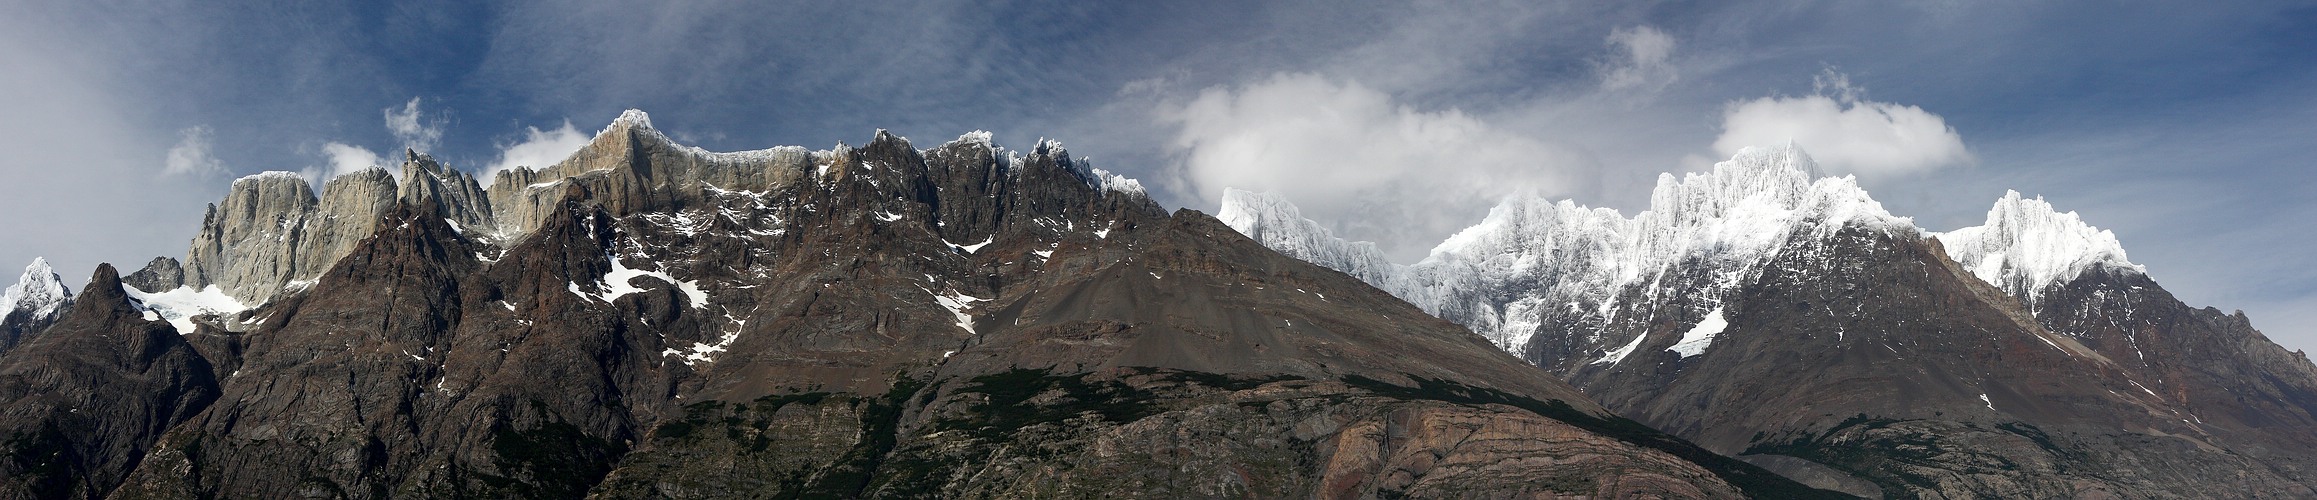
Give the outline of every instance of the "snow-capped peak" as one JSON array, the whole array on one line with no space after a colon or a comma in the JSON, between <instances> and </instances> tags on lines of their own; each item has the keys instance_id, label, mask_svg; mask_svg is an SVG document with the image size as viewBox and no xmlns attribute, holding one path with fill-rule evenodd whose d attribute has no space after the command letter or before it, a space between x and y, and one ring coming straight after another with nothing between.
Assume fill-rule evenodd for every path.
<instances>
[{"instance_id":1,"label":"snow-capped peak","mask_svg":"<svg viewBox=\"0 0 2317 500\"><path fill-rule=\"evenodd\" d=\"M992 133L985 130L975 130L962 135L952 142L954 144L958 143L978 145L988 150L995 151L998 149L994 142Z\"/></svg>"},{"instance_id":2,"label":"snow-capped peak","mask_svg":"<svg viewBox=\"0 0 2317 500\"><path fill-rule=\"evenodd\" d=\"M638 109L626 109L606 128L605 132L624 125L633 128L652 129L653 125L647 112Z\"/></svg>"},{"instance_id":3,"label":"snow-capped peak","mask_svg":"<svg viewBox=\"0 0 2317 500\"><path fill-rule=\"evenodd\" d=\"M24 311L36 318L52 318L63 306L68 305L73 294L44 258L36 257L32 263L26 267L18 282L0 293L0 315L4 315L14 311Z\"/></svg>"},{"instance_id":4,"label":"snow-capped peak","mask_svg":"<svg viewBox=\"0 0 2317 500\"><path fill-rule=\"evenodd\" d=\"M1147 196L1147 192L1138 180L1097 168L1090 168L1089 173L1097 179L1104 193L1115 193L1138 196Z\"/></svg>"},{"instance_id":5,"label":"snow-capped peak","mask_svg":"<svg viewBox=\"0 0 2317 500\"><path fill-rule=\"evenodd\" d=\"M2029 200L2016 191L2008 191L1991 208L1984 224L1935 235L1953 259L1981 279L2033 304L2046 288L2065 283L2096 267L2105 266L2145 273L2145 268L2128 261L2125 252L2112 232L2088 225L2074 212L2059 212L2039 196Z\"/></svg>"},{"instance_id":6,"label":"snow-capped peak","mask_svg":"<svg viewBox=\"0 0 2317 500\"><path fill-rule=\"evenodd\" d=\"M1035 142L1031 152L1032 155L1044 155L1062 158L1068 158L1068 153L1065 147L1057 140L1042 137Z\"/></svg>"}]
</instances>

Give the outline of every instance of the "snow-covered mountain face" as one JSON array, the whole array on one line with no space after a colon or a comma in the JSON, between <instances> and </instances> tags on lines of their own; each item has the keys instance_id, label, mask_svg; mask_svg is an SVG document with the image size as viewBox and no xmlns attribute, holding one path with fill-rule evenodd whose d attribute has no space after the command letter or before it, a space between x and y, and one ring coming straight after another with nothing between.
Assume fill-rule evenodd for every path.
<instances>
[{"instance_id":1,"label":"snow-covered mountain face","mask_svg":"<svg viewBox=\"0 0 2317 500\"><path fill-rule=\"evenodd\" d=\"M2128 260L2115 237L2041 201L2010 192L1994 205L1985 225L1934 235L1888 213L1850 178L1814 179L1808 156L1791 147L1749 149L1705 172L1660 178L1648 210L1630 217L1565 201L1511 199L1413 265L1392 265L1368 245L1337 240L1277 196L1227 191L1222 212L1234 228L1282 252L1343 271L1476 332L1570 382L1622 414L1735 456L1776 456L1796 476L1857 478L1815 485L1891 496L2054 497L2122 491L2166 491L2182 495L2249 477L2249 490L2291 497L2317 493L2302 472L2317 463L2317 365L2266 340L2242 316L2183 306ZM2016 464L2051 464L1994 471L1963 457L1984 457ZM1921 455L1922 444L1959 455Z\"/></svg>"},{"instance_id":2,"label":"snow-covered mountain face","mask_svg":"<svg viewBox=\"0 0 2317 500\"><path fill-rule=\"evenodd\" d=\"M2145 268L2128 261L2124 250L2112 232L2087 225L2075 212L2060 213L2041 198L2025 199L2017 191L2009 191L1990 209L1985 224L1932 235L1943 244L1951 257L1981 279L2025 301L2031 310L2036 310L2041 296L2050 288L2063 285L2092 270L2105 268L2144 274Z\"/></svg>"},{"instance_id":3,"label":"snow-covered mountain face","mask_svg":"<svg viewBox=\"0 0 2317 500\"><path fill-rule=\"evenodd\" d=\"M72 304L73 293L43 258L36 258L25 269L17 282L0 292L0 352L5 352L43 330Z\"/></svg>"},{"instance_id":4,"label":"snow-covered mountain face","mask_svg":"<svg viewBox=\"0 0 2317 500\"><path fill-rule=\"evenodd\" d=\"M69 305L72 295L71 291L43 258L36 258L24 270L17 282L0 293L0 310L25 313L39 317L52 317L64 307Z\"/></svg>"},{"instance_id":5,"label":"snow-covered mountain face","mask_svg":"<svg viewBox=\"0 0 2317 500\"><path fill-rule=\"evenodd\" d=\"M1620 300L1674 301L1689 309L1681 314L1692 322L1704 317L1724 295L1760 274L1762 264L1795 242L1823 239L1849 224L1908 234L1917 232L1908 219L1891 216L1850 178L1810 179L1815 163L1798 147L1748 148L1710 170L1685 176L1661 175L1650 209L1629 218L1613 210L1535 198L1512 198L1494 208L1482 222L1450 237L1416 265L1390 264L1372 244L1338 240L1317 223L1302 218L1290 202L1273 195L1227 189L1218 218L1276 250L1357 276L1445 319L1464 324L1516 355L1529 356L1530 340L1542 324L1579 325L1578 336L1599 336L1603 325L1630 313L1618 307ZM1602 354L1595 362L1614 363L1631 353L1631 346Z\"/></svg>"}]
</instances>

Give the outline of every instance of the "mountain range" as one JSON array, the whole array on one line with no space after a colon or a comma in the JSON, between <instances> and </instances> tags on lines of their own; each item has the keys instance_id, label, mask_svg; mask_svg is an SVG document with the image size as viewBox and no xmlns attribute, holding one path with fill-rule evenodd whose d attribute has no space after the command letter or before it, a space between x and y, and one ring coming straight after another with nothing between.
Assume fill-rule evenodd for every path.
<instances>
[{"instance_id":1,"label":"mountain range","mask_svg":"<svg viewBox=\"0 0 2317 500\"><path fill-rule=\"evenodd\" d=\"M2262 497L2311 497L2310 467L2317 456L2317 367L2254 330L2245 316L2181 304L2127 257L2114 235L2013 191L1995 203L1984 225L1933 234L1887 212L1850 178L1819 178L1808 154L1793 145L1748 149L1702 173L1661 176L1648 209L1635 215L1536 198L1511 198L1414 265L1391 264L1370 244L1340 240L1278 195L1229 190L1217 218L1271 248L1360 278L1440 317L1455 321L1576 386L1621 415L1824 488L1884 497L2205 497L2224 491Z\"/></svg>"},{"instance_id":2,"label":"mountain range","mask_svg":"<svg viewBox=\"0 0 2317 500\"><path fill-rule=\"evenodd\" d=\"M501 171L488 183L410 151L397 172L379 168L333 177L317 192L299 176L275 172L242 178L206 214L183 259L158 258L129 275L103 264L63 311L0 358L0 493L7 498L456 498L1558 496L1714 498L1835 496L1616 415L1579 391L1474 334L1343 274L1279 254L1197 210L1164 211L1134 181L1093 168L1051 140L1013 151L976 132L925 150L881 130L866 145L714 153L678 144L631 110L558 165Z\"/></svg>"},{"instance_id":3,"label":"mountain range","mask_svg":"<svg viewBox=\"0 0 2317 500\"><path fill-rule=\"evenodd\" d=\"M1980 227L1933 234L1887 212L1850 178L1823 178L1799 147L1749 149L1706 172L1661 178L1650 209L1630 217L1565 201L1512 198L1415 265L1392 264L1371 244L1339 240L1280 196L1230 190L1217 214L1161 208L1136 181L1095 168L1050 140L1011 150L978 131L926 149L882 130L861 146L712 152L678 143L629 110L564 161L477 177L410 150L397 169L371 168L313 183L285 171L243 177L205 214L182 259L160 256L130 274L101 264L77 294L43 261L34 261L0 307L0 498L1458 497L1837 498L2310 496L2317 445L2317 366L2267 340L2241 315L2181 305L2127 258L2115 238L2037 199L2006 195Z\"/></svg>"}]
</instances>

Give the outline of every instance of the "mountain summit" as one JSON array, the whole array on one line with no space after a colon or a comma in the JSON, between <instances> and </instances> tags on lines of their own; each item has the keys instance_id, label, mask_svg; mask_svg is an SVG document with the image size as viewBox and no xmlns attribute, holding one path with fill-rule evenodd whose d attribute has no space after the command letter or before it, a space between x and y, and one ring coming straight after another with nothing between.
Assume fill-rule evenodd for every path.
<instances>
[{"instance_id":1,"label":"mountain summit","mask_svg":"<svg viewBox=\"0 0 2317 500\"><path fill-rule=\"evenodd\" d=\"M1538 199L1511 199L1413 265L1389 265L1368 246L1333 239L1278 197L1228 191L1221 213L1237 230L1280 251L1359 277L1445 319L1455 320L1575 385L1620 414L1820 486L1873 497L2199 496L2223 489L2265 496L2310 497L2317 446L2317 368L2254 331L2243 316L2184 306L2128 261L2113 235L2014 191L1997 202L1985 225L1934 235L1886 212L1849 178L1811 178L1808 156L1792 146L1746 149L1707 172L1660 178L1649 209L1635 216Z\"/></svg>"},{"instance_id":2,"label":"mountain summit","mask_svg":"<svg viewBox=\"0 0 2317 500\"><path fill-rule=\"evenodd\" d=\"M2041 198L2025 199L2017 191L2007 191L1989 211L1985 224L1935 235L1953 258L1980 279L2028 302L2032 308L2046 290L2075 280L2090 272L2109 269L2144 275L2145 268L2127 261L2123 248L2112 233L2086 225L2074 212L2060 213Z\"/></svg>"}]
</instances>

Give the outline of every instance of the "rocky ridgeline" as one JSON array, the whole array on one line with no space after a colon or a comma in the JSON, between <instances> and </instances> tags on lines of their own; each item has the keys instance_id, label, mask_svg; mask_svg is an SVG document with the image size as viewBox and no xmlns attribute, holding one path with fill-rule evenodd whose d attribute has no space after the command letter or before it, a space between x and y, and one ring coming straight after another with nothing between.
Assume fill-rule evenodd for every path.
<instances>
[{"instance_id":1,"label":"rocky ridgeline","mask_svg":"<svg viewBox=\"0 0 2317 500\"><path fill-rule=\"evenodd\" d=\"M761 192L789 182L842 156L836 150L809 154L799 147L737 153L713 153L677 144L650 127L648 116L631 111L598 134L591 143L557 165L501 171L487 190L469 173L446 167L430 156L406 151L399 181L381 166L327 179L318 198L305 178L291 172L266 172L237 180L224 200L212 205L187 254L185 285L199 288L215 284L237 300L249 304L265 303L293 285L313 280L350 251L356 242L378 230L383 217L396 203L428 205L458 230L486 240L516 239L534 229L563 197L566 186L577 186L602 194L605 205L622 212L649 206L683 206L704 202L702 187Z\"/></svg>"}]
</instances>

